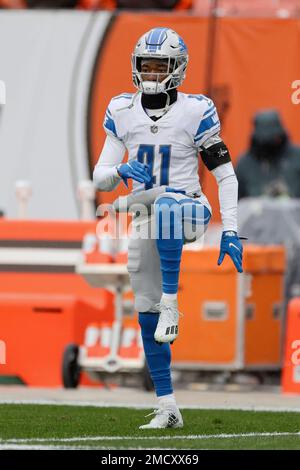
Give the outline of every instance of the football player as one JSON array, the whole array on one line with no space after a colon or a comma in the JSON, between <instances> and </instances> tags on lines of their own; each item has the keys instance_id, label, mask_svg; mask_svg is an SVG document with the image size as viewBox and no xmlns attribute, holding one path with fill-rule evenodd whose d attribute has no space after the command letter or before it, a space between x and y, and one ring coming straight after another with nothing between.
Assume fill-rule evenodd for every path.
<instances>
[{"instance_id":1,"label":"football player","mask_svg":"<svg viewBox=\"0 0 300 470\"><path fill-rule=\"evenodd\" d=\"M111 191L122 181L133 180L133 192L137 200L148 201L152 210L142 221L136 220L136 225L155 222L155 237L134 237L130 240L128 252L128 269L135 298L135 307L139 314L139 320L146 359L158 399L159 407L151 421L139 429L182 427L183 421L174 396L170 372L171 355L170 345L178 335L178 311L177 300L178 282L183 244L198 238L203 234L211 217L211 207L201 188L198 175L198 155L216 178L218 184L220 208L223 227L218 264L221 264L226 254L231 258L238 272L242 272L242 246L237 233L237 203L238 185L228 149L220 136L220 122L213 100L203 95L187 94L176 91L185 78L188 61L188 51L183 39L172 29L157 27L144 34L138 41L132 55L132 80L138 91L134 94L124 93L111 99L106 111L104 125L107 137L93 175L96 188L101 191ZM126 149L128 153L128 163L122 163Z\"/></svg>"}]
</instances>

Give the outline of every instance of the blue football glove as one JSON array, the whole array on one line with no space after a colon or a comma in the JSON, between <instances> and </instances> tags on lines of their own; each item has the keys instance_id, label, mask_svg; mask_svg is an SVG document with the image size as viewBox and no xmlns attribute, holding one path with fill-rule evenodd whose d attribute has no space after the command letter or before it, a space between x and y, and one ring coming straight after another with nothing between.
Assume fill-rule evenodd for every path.
<instances>
[{"instance_id":1,"label":"blue football glove","mask_svg":"<svg viewBox=\"0 0 300 470\"><path fill-rule=\"evenodd\" d=\"M122 164L117 167L117 171L123 180L127 187L128 186L127 181L128 178L131 178L141 183L149 183L151 180L151 178L148 165L143 164L135 160Z\"/></svg>"},{"instance_id":2,"label":"blue football glove","mask_svg":"<svg viewBox=\"0 0 300 470\"><path fill-rule=\"evenodd\" d=\"M220 247L220 253L218 261L218 265L221 265L226 254L228 254L232 260L238 272L241 273L243 272L242 265L243 247L237 234L235 231L223 231L222 235Z\"/></svg>"}]
</instances>

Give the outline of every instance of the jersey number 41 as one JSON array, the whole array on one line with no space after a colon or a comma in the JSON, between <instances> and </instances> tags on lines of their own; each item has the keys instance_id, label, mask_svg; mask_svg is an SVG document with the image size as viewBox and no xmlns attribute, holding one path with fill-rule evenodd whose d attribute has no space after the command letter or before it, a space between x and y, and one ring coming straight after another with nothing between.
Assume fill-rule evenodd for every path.
<instances>
[{"instance_id":1,"label":"jersey number 41","mask_svg":"<svg viewBox=\"0 0 300 470\"><path fill-rule=\"evenodd\" d=\"M145 184L145 190L150 189L154 186L152 185L157 183L156 178L153 174L154 167L155 151L155 145L140 144L137 155L137 160L140 162L148 165L151 177L151 182ZM171 150L171 145L160 145L158 152L160 156L161 163L160 168L160 178L159 185L161 186L169 184L169 173Z\"/></svg>"}]
</instances>

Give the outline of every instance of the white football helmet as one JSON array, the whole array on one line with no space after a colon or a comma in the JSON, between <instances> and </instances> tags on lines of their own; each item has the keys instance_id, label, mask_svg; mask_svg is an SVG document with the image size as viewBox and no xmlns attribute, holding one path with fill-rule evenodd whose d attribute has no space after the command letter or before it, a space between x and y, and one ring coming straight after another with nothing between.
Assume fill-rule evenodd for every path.
<instances>
[{"instance_id":1,"label":"white football helmet","mask_svg":"<svg viewBox=\"0 0 300 470\"><path fill-rule=\"evenodd\" d=\"M188 61L188 53L187 48L182 38L174 31L168 28L162 27L157 27L144 34L138 41L132 55L132 73L134 85L141 91L146 94L158 94L178 87L183 82ZM163 59L168 65L167 77L163 81L159 81L160 74L156 72L156 81L141 80L141 65L143 60L152 58L159 59ZM150 76L153 76L152 71Z\"/></svg>"}]
</instances>

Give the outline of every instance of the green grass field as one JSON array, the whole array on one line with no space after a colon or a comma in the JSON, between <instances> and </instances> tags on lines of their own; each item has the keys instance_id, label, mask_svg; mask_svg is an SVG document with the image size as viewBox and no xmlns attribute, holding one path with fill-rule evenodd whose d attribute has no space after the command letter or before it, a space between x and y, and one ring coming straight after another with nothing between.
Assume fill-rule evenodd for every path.
<instances>
[{"instance_id":1,"label":"green grass field","mask_svg":"<svg viewBox=\"0 0 300 470\"><path fill-rule=\"evenodd\" d=\"M183 429L149 430L139 430L138 425L146 423L149 419L144 416L153 410L140 410L124 408L107 408L68 406L45 405L1 404L0 409L0 449L37 448L64 448L123 449L127 448L140 449L160 448L171 449L300 449L300 414L291 412L267 412L220 410L182 410L185 425Z\"/></svg>"}]
</instances>

